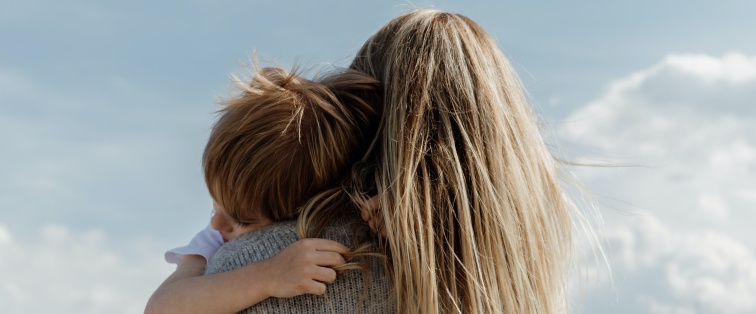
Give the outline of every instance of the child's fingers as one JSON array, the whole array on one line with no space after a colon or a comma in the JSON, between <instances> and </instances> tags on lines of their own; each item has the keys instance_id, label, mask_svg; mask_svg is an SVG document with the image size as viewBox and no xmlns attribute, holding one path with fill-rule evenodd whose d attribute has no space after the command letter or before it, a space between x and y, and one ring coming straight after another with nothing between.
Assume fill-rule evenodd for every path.
<instances>
[{"instance_id":1,"label":"child's fingers","mask_svg":"<svg viewBox=\"0 0 756 314\"><path fill-rule=\"evenodd\" d=\"M371 215L369 211L363 208L360 208L360 212L362 220L368 222L371 217Z\"/></svg>"},{"instance_id":2,"label":"child's fingers","mask_svg":"<svg viewBox=\"0 0 756 314\"><path fill-rule=\"evenodd\" d=\"M375 195L368 199L367 204L368 205L366 209L367 209L370 211L375 211L380 208L380 199L379 195Z\"/></svg>"},{"instance_id":3,"label":"child's fingers","mask_svg":"<svg viewBox=\"0 0 756 314\"><path fill-rule=\"evenodd\" d=\"M377 219L376 226L377 231L376 232L384 238L388 237L387 236L385 222L385 220L381 219L379 220L376 218Z\"/></svg>"},{"instance_id":4,"label":"child's fingers","mask_svg":"<svg viewBox=\"0 0 756 314\"><path fill-rule=\"evenodd\" d=\"M343 256L339 253L326 251L318 252L317 251L318 255L316 258L316 264L319 266L333 266L343 264L346 262Z\"/></svg>"},{"instance_id":5,"label":"child's fingers","mask_svg":"<svg viewBox=\"0 0 756 314\"><path fill-rule=\"evenodd\" d=\"M313 280L309 280L309 282L305 289L304 293L307 293L317 295L321 295L325 294L326 290L326 286L324 283L317 281Z\"/></svg>"},{"instance_id":6,"label":"child's fingers","mask_svg":"<svg viewBox=\"0 0 756 314\"><path fill-rule=\"evenodd\" d=\"M381 209L380 199L379 195L375 195L368 199L365 206L361 207L360 210L361 217L364 221L368 223L369 227L376 233L385 238L387 237L387 233L383 225L383 216L379 212Z\"/></svg>"},{"instance_id":7,"label":"child's fingers","mask_svg":"<svg viewBox=\"0 0 756 314\"><path fill-rule=\"evenodd\" d=\"M376 218L371 218L368 222L370 229L377 233L379 232L377 225L378 225L377 220Z\"/></svg>"},{"instance_id":8,"label":"child's fingers","mask_svg":"<svg viewBox=\"0 0 756 314\"><path fill-rule=\"evenodd\" d=\"M368 221L368 224L371 229L382 237L387 239L387 232L385 226L380 218L375 217L371 217Z\"/></svg>"},{"instance_id":9,"label":"child's fingers","mask_svg":"<svg viewBox=\"0 0 756 314\"><path fill-rule=\"evenodd\" d=\"M323 283L329 284L333 283L336 279L337 275L336 271L330 268L324 267L318 267L314 272L313 270L312 279Z\"/></svg>"},{"instance_id":10,"label":"child's fingers","mask_svg":"<svg viewBox=\"0 0 756 314\"><path fill-rule=\"evenodd\" d=\"M380 199L378 195L376 195L367 200L366 205L360 208L361 218L366 222L370 220L373 216L377 214L377 212L380 208Z\"/></svg>"},{"instance_id":11,"label":"child's fingers","mask_svg":"<svg viewBox=\"0 0 756 314\"><path fill-rule=\"evenodd\" d=\"M328 251L335 252L341 254L346 254L350 252L350 249L340 243L336 241L326 239L312 238L310 239L305 239L310 242L311 247L318 251Z\"/></svg>"}]
</instances>

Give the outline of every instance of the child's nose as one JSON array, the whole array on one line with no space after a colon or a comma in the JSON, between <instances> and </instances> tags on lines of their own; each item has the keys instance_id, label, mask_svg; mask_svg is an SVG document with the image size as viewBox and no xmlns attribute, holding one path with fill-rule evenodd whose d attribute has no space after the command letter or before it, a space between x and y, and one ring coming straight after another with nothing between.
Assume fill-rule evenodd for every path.
<instances>
[{"instance_id":1,"label":"child's nose","mask_svg":"<svg viewBox=\"0 0 756 314\"><path fill-rule=\"evenodd\" d=\"M211 227L216 230L220 232L228 231L225 229L228 229L230 225L228 223L224 218L223 220L222 214L216 212L211 219Z\"/></svg>"}]
</instances>

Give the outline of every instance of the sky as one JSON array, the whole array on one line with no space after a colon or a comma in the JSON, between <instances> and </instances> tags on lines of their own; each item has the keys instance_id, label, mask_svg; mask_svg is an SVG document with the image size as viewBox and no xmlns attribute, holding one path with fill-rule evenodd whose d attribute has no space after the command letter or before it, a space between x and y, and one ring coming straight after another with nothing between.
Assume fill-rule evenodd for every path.
<instances>
[{"instance_id":1,"label":"sky","mask_svg":"<svg viewBox=\"0 0 756 314\"><path fill-rule=\"evenodd\" d=\"M386 21L413 8L434 8L464 14L477 22L493 36L514 65L545 125L545 134L557 155L596 166L570 168L597 205L605 224L599 230L609 264L594 261L586 250L575 253L582 270L571 281L573 313L756 313L756 201L756 78L755 1L573 1L567 2L455 1L316 1L74 1L0 0L0 307L6 313L58 312L67 313L141 313L150 294L174 268L163 261L164 250L184 244L207 223L211 202L203 183L200 160L219 99L230 96L230 74L242 72L254 53L270 65L326 68L346 66L362 43Z\"/></svg>"}]
</instances>

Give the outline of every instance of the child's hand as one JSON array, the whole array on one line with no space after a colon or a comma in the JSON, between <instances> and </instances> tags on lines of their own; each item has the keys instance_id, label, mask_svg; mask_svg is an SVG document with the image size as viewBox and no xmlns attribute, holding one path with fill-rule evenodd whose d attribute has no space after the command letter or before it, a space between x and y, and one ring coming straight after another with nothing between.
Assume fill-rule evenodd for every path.
<instances>
[{"instance_id":1,"label":"child's hand","mask_svg":"<svg viewBox=\"0 0 756 314\"><path fill-rule=\"evenodd\" d=\"M380 212L381 209L380 204L380 199L378 195L377 195L370 198L367 202L367 207L360 207L361 216L364 221L368 223L371 229L382 237L387 239L387 232L384 225L383 217Z\"/></svg>"},{"instance_id":2,"label":"child's hand","mask_svg":"<svg viewBox=\"0 0 756 314\"><path fill-rule=\"evenodd\" d=\"M269 259L260 262L263 266L260 279L265 280L269 297L287 298L305 294L323 295L327 289L325 285L335 282L337 272L329 267L345 263L342 254L347 254L350 249L335 241L323 239L310 238L297 241L290 245L276 255Z\"/></svg>"}]
</instances>

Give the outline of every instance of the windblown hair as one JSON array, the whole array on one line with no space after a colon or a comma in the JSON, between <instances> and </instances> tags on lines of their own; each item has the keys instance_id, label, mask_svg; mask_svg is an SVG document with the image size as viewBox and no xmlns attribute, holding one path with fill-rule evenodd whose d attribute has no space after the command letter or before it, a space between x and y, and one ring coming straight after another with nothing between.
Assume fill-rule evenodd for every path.
<instances>
[{"instance_id":1,"label":"windblown hair","mask_svg":"<svg viewBox=\"0 0 756 314\"><path fill-rule=\"evenodd\" d=\"M362 157L374 135L377 122L377 113L371 104L365 102L360 94L378 88L375 79L353 71L334 73L312 81L276 68L257 68L251 83L245 84L237 79L241 94L224 102L220 117L214 126L203 155L203 169L210 194L236 222L243 224L262 215L274 221L288 220L298 217L301 206L317 193L339 185L341 179L349 172L351 165Z\"/></svg>"},{"instance_id":2,"label":"windblown hair","mask_svg":"<svg viewBox=\"0 0 756 314\"><path fill-rule=\"evenodd\" d=\"M559 165L549 152L541 136L538 121L529 104L517 75L492 38L479 26L465 16L430 10L419 10L396 18L383 27L362 46L350 68L367 74L381 81L383 91L366 96L366 101L376 103L382 112L376 144L365 161L362 173L370 174L362 180L357 175L348 193L359 202L365 202L369 191L378 191L385 225L388 261L399 313L566 313L568 309L565 287L571 247L571 211L574 205L560 187L558 176Z\"/></svg>"}]
</instances>

